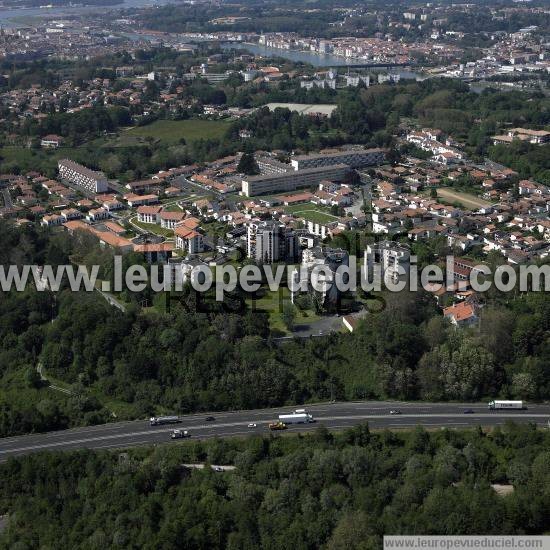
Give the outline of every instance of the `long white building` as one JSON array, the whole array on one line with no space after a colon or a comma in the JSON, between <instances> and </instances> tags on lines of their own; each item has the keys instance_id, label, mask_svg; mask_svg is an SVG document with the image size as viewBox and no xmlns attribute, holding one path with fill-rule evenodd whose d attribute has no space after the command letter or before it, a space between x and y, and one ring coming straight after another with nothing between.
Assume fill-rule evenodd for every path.
<instances>
[{"instance_id":1,"label":"long white building","mask_svg":"<svg viewBox=\"0 0 550 550\"><path fill-rule=\"evenodd\" d=\"M60 177L88 191L95 193L102 193L108 191L108 183L105 175L101 172L94 171L69 159L63 159L58 161L58 168Z\"/></svg>"},{"instance_id":2,"label":"long white building","mask_svg":"<svg viewBox=\"0 0 550 550\"><path fill-rule=\"evenodd\" d=\"M349 166L345 164L337 164L330 166L324 166L280 174L273 174L261 176L252 176L242 180L242 193L248 197L252 196L266 194L275 194L318 185L323 180L337 181L343 179L349 170Z\"/></svg>"}]
</instances>

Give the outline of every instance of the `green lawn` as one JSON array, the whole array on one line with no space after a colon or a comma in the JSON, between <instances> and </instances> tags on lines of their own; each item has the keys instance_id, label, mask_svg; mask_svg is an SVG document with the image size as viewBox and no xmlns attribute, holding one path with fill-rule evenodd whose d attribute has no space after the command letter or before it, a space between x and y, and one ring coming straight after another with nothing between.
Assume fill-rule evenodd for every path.
<instances>
[{"instance_id":1,"label":"green lawn","mask_svg":"<svg viewBox=\"0 0 550 550\"><path fill-rule=\"evenodd\" d=\"M203 120L192 119L179 121L169 120L158 120L146 126L131 128L121 133L121 140L125 137L129 137L133 138L138 137L144 138L151 137L169 143L177 143L182 137L188 142L204 138L219 138L223 136L229 126L229 121L223 120L216 121L212 120Z\"/></svg>"},{"instance_id":2,"label":"green lawn","mask_svg":"<svg viewBox=\"0 0 550 550\"><path fill-rule=\"evenodd\" d=\"M309 203L303 203L285 207L285 212L301 217L309 221L320 223L326 223L338 220L339 218L331 214L329 208Z\"/></svg>"}]
</instances>

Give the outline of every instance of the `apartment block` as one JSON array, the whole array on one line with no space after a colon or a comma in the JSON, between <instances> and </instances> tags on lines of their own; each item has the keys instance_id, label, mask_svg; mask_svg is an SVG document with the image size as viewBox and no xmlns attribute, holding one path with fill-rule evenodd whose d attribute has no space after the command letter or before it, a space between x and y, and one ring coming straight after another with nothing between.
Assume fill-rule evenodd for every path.
<instances>
[{"instance_id":1,"label":"apartment block","mask_svg":"<svg viewBox=\"0 0 550 550\"><path fill-rule=\"evenodd\" d=\"M328 306L336 304L341 293L335 283L336 277L336 273L341 266L349 266L349 255L346 250L319 246L302 250L302 255L301 270L296 269L293 274L294 281L297 291L293 292L292 299L294 301L295 295L302 290L310 291L312 287L321 288L320 295L321 301Z\"/></svg>"},{"instance_id":2,"label":"apartment block","mask_svg":"<svg viewBox=\"0 0 550 550\"><path fill-rule=\"evenodd\" d=\"M105 175L101 172L94 171L86 167L68 159L58 160L58 168L60 177L65 179L74 184L88 191L96 193L102 193L108 191L108 183Z\"/></svg>"},{"instance_id":3,"label":"apartment block","mask_svg":"<svg viewBox=\"0 0 550 550\"><path fill-rule=\"evenodd\" d=\"M159 223L161 214L162 208L161 206L153 206L143 205L138 207L137 211L138 215L138 221L142 223L154 224Z\"/></svg>"},{"instance_id":4,"label":"apartment block","mask_svg":"<svg viewBox=\"0 0 550 550\"><path fill-rule=\"evenodd\" d=\"M369 279L372 279L375 265L380 266L380 273L383 280L387 278L395 283L409 273L410 269L410 248L397 242L385 240L377 243L367 245L367 248L365 252L364 265L368 275Z\"/></svg>"},{"instance_id":5,"label":"apartment block","mask_svg":"<svg viewBox=\"0 0 550 550\"><path fill-rule=\"evenodd\" d=\"M298 252L298 240L294 230L274 221L266 221L262 222L253 222L248 226L247 241L247 252L249 257L262 264L270 264L275 262L284 261L292 262L296 259Z\"/></svg>"}]
</instances>

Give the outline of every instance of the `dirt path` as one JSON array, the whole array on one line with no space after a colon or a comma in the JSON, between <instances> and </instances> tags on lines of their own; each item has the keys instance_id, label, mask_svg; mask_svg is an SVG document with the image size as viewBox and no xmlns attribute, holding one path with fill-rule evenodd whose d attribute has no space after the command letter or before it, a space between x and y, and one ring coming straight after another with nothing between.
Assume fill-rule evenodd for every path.
<instances>
[{"instance_id":1,"label":"dirt path","mask_svg":"<svg viewBox=\"0 0 550 550\"><path fill-rule=\"evenodd\" d=\"M445 200L459 202L466 207L473 208L479 208L491 205L489 202L470 194L457 192L447 188L441 188L436 190L439 197Z\"/></svg>"}]
</instances>

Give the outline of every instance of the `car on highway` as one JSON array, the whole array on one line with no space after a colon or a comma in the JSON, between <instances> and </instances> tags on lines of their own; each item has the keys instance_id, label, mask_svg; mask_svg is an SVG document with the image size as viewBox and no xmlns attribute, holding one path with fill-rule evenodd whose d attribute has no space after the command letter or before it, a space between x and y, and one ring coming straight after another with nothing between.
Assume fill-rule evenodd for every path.
<instances>
[{"instance_id":1,"label":"car on highway","mask_svg":"<svg viewBox=\"0 0 550 550\"><path fill-rule=\"evenodd\" d=\"M390 410L390 415L398 415L402 414L400 410Z\"/></svg>"},{"instance_id":2,"label":"car on highway","mask_svg":"<svg viewBox=\"0 0 550 550\"><path fill-rule=\"evenodd\" d=\"M171 439L178 439L187 438L191 437L190 433L186 430L176 429L172 431L171 435Z\"/></svg>"},{"instance_id":3,"label":"car on highway","mask_svg":"<svg viewBox=\"0 0 550 550\"><path fill-rule=\"evenodd\" d=\"M464 410L464 414L474 414L475 411L474 410L470 408L471 409L466 409Z\"/></svg>"},{"instance_id":4,"label":"car on highway","mask_svg":"<svg viewBox=\"0 0 550 550\"><path fill-rule=\"evenodd\" d=\"M257 427L257 424L255 423L249 423L248 426L248 428L253 428Z\"/></svg>"},{"instance_id":5,"label":"car on highway","mask_svg":"<svg viewBox=\"0 0 550 550\"><path fill-rule=\"evenodd\" d=\"M223 472L224 470L225 469L219 466L215 466L217 467L214 467L214 471L219 472Z\"/></svg>"},{"instance_id":6,"label":"car on highway","mask_svg":"<svg viewBox=\"0 0 550 550\"><path fill-rule=\"evenodd\" d=\"M278 422L274 422L269 424L268 426L270 430L286 430L287 428L286 424L280 421Z\"/></svg>"},{"instance_id":7,"label":"car on highway","mask_svg":"<svg viewBox=\"0 0 550 550\"><path fill-rule=\"evenodd\" d=\"M215 421L215 417L213 416L207 416L205 419L206 422L210 422Z\"/></svg>"}]
</instances>

